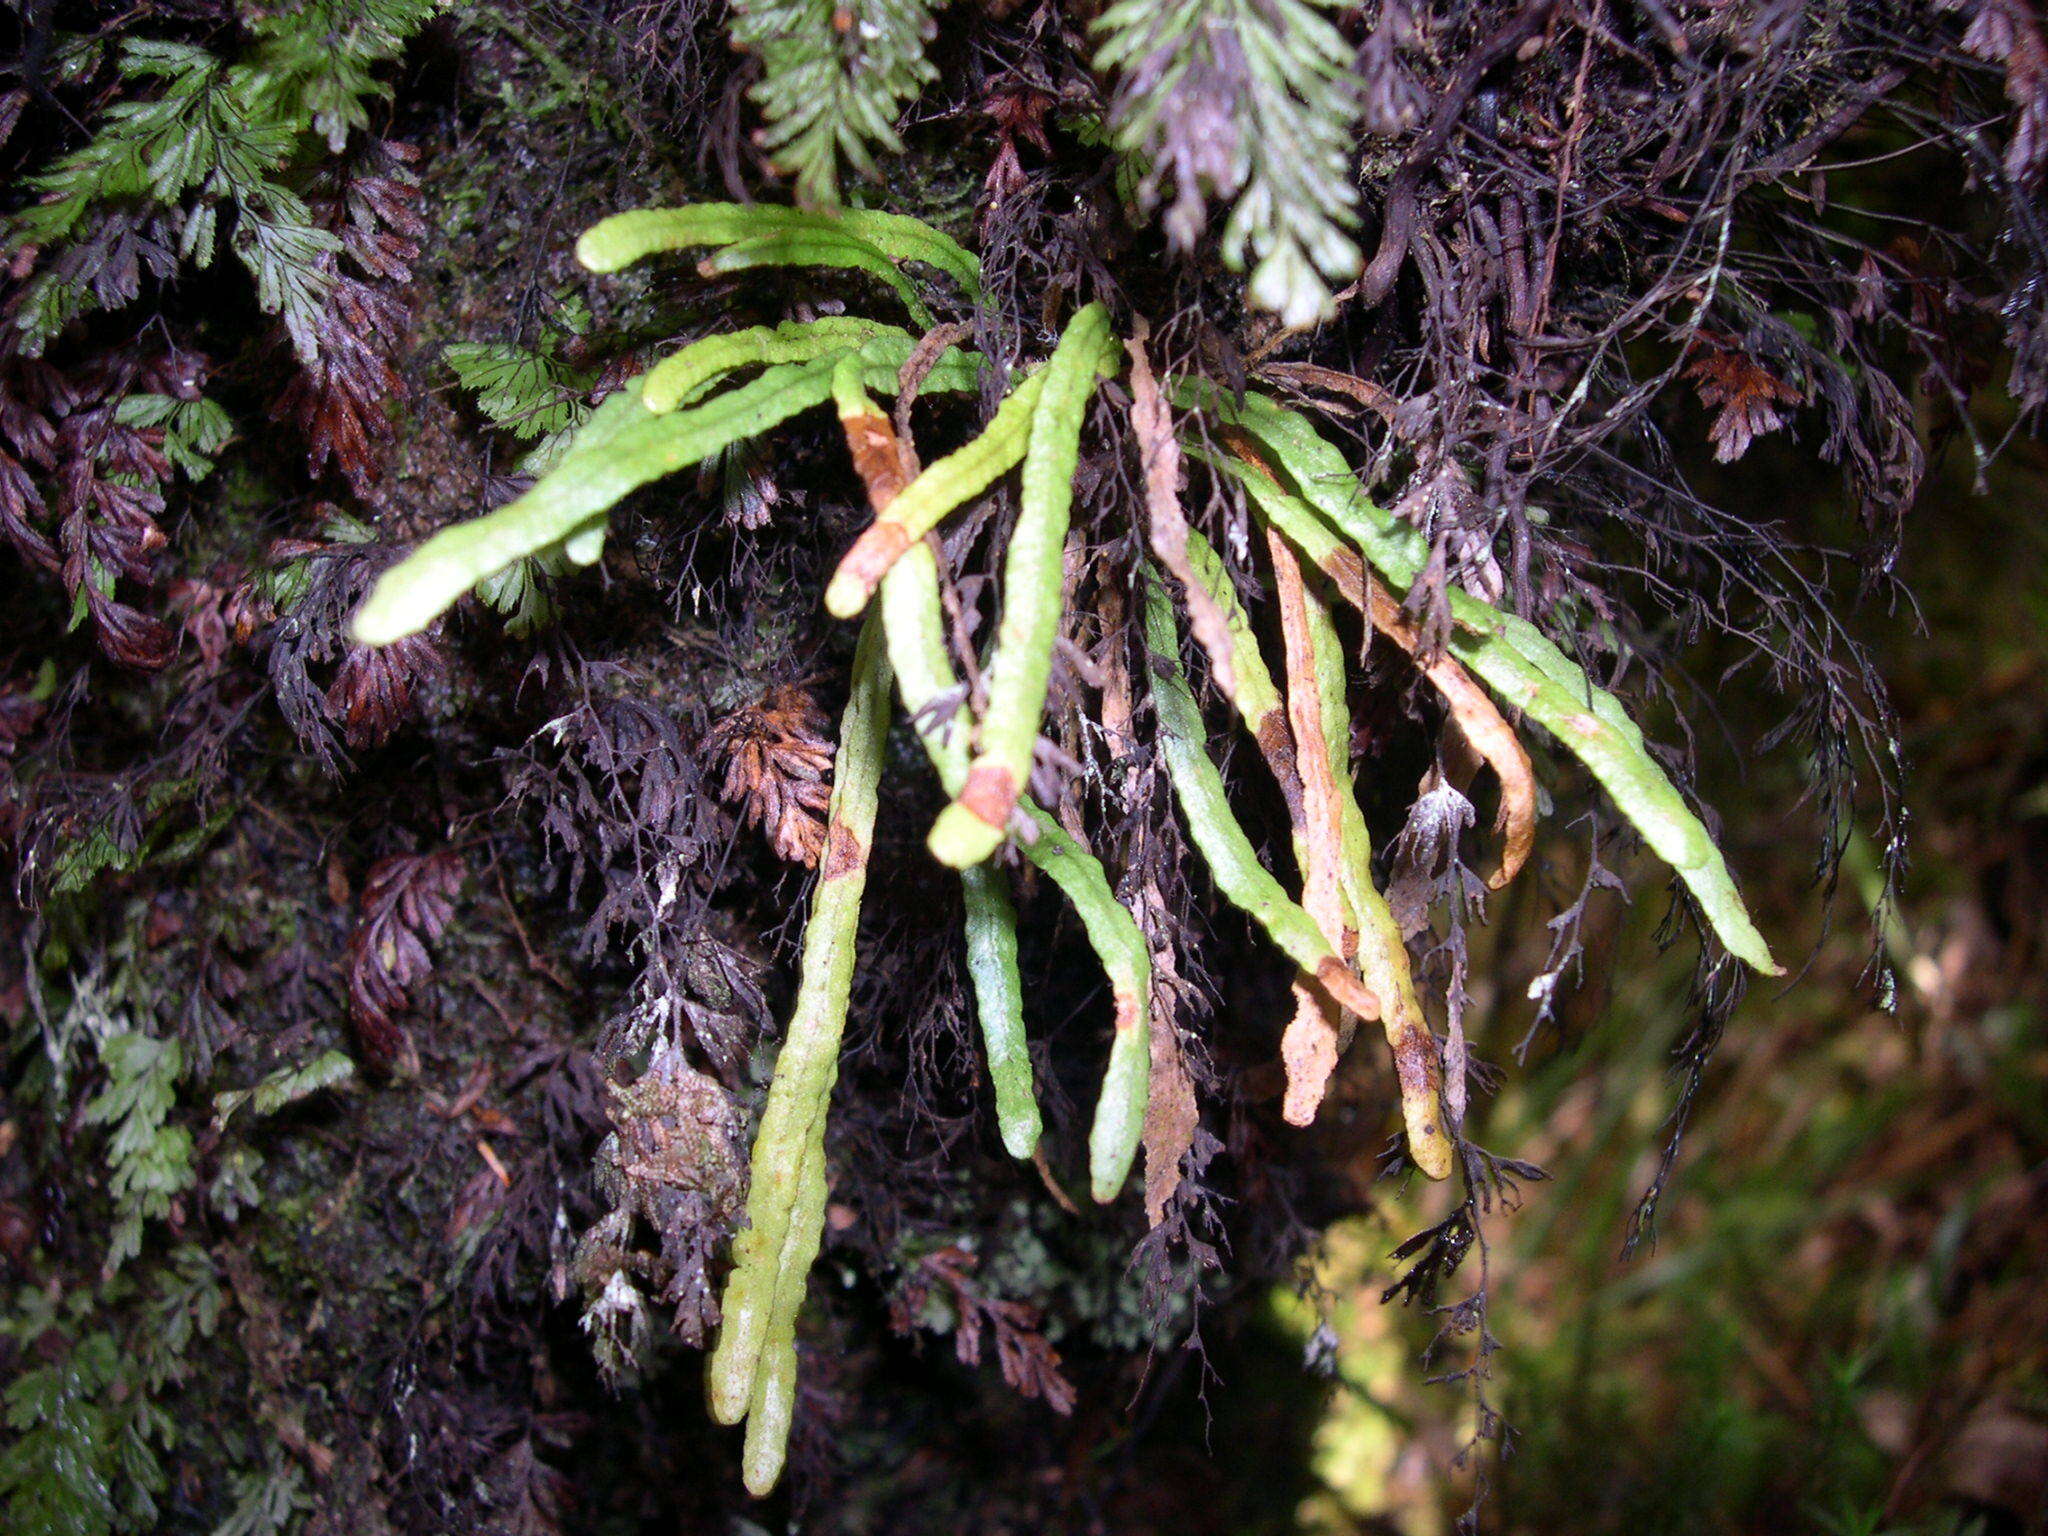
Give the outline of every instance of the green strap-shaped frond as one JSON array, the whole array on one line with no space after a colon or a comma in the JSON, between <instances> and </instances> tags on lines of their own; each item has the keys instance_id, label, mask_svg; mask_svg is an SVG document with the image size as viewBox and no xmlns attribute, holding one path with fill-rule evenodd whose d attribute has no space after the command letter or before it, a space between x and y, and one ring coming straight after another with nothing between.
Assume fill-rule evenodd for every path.
<instances>
[{"instance_id":1,"label":"green strap-shaped frond","mask_svg":"<svg viewBox=\"0 0 2048 1536\"><path fill-rule=\"evenodd\" d=\"M656 414L643 403L643 381L633 381L598 407L546 474L525 494L490 514L440 531L382 576L354 620L354 635L365 644L386 644L423 629L473 586L501 572L517 560L566 540L570 559L587 565L601 550L604 514L629 492L708 457L731 444L760 434L830 397L835 368L842 357L857 357L867 387L891 393L914 342L899 328L884 327L871 334L855 353L827 347L809 361L773 365L756 378L689 409ZM926 391L973 389L981 359L951 349L923 383Z\"/></svg>"},{"instance_id":2,"label":"green strap-shaped frond","mask_svg":"<svg viewBox=\"0 0 2048 1536\"><path fill-rule=\"evenodd\" d=\"M1596 687L1582 670L1533 625L1452 587L1448 594L1455 623L1447 649L1489 685L1504 704L1538 721L1581 760L1651 847L1686 882L1718 937L1731 953L1768 975L1781 971L1754 925L1722 855L1684 797L1647 750L1641 730L1614 696ZM1216 392L1207 392L1207 407L1252 437L1299 489L1296 496L1223 460L1262 511L1313 563L1323 567L1339 533L1398 590L1412 584L1428 556L1423 536L1367 500L1341 454L1299 415L1256 393L1246 395L1240 407Z\"/></svg>"},{"instance_id":3,"label":"green strap-shaped frond","mask_svg":"<svg viewBox=\"0 0 2048 1536\"><path fill-rule=\"evenodd\" d=\"M1291 897L1259 859L1250 838L1232 812L1223 780L1205 745L1207 732L1181 666L1179 632L1167 591L1156 578L1148 583L1145 623L1147 645L1151 655L1151 690L1170 778L1191 835L1223 896L1253 919L1296 967L1327 985L1343 1001L1369 1015L1378 1012L1374 998L1359 998L1343 961L1309 913Z\"/></svg>"},{"instance_id":4,"label":"green strap-shaped frond","mask_svg":"<svg viewBox=\"0 0 2048 1536\"><path fill-rule=\"evenodd\" d=\"M1202 586L1212 595L1223 613L1236 687L1233 703L1256 740L1269 720L1285 729L1284 701L1262 654L1249 617L1217 550L1198 529L1188 528L1186 538L1188 560Z\"/></svg>"},{"instance_id":5,"label":"green strap-shaped frond","mask_svg":"<svg viewBox=\"0 0 2048 1536\"><path fill-rule=\"evenodd\" d=\"M879 335L892 334L910 338L898 328L862 318L826 317L810 321L794 321L708 336L687 345L649 369L641 384L640 399L650 412L665 413L690 404L729 374L744 368L810 361L860 346Z\"/></svg>"},{"instance_id":6,"label":"green strap-shaped frond","mask_svg":"<svg viewBox=\"0 0 2048 1536\"><path fill-rule=\"evenodd\" d=\"M879 622L865 627L854 664L853 689L841 726L824 854L805 931L798 993L752 1151L746 1227L734 1241L734 1267L721 1304L722 1324L707 1374L711 1411L724 1424L750 1417L743 1468L748 1489L765 1496L780 1475L794 1395L796 1319L822 1236L825 1200L824 1132L853 978L857 933L889 719L890 673Z\"/></svg>"},{"instance_id":7,"label":"green strap-shaped frond","mask_svg":"<svg viewBox=\"0 0 2048 1536\"><path fill-rule=\"evenodd\" d=\"M757 1497L764 1497L777 1483L787 1456L787 1443L794 1415L797 1364L792 1340L790 1347L767 1350L761 1359L747 1410L742 1462L743 1485ZM816 1207L821 1225L824 1202L822 1158L805 1168L806 1196L804 1217L808 1218L810 1205Z\"/></svg>"},{"instance_id":8,"label":"green strap-shaped frond","mask_svg":"<svg viewBox=\"0 0 2048 1536\"><path fill-rule=\"evenodd\" d=\"M521 558L563 540L638 487L702 460L732 443L760 434L791 416L822 402L829 395L831 361L773 367L755 379L692 410L659 415L648 412L632 384L602 404L553 468L522 496L486 516L440 531L381 577L353 622L355 638L367 644L387 644L423 629L473 586Z\"/></svg>"},{"instance_id":9,"label":"green strap-shaped frond","mask_svg":"<svg viewBox=\"0 0 2048 1536\"><path fill-rule=\"evenodd\" d=\"M840 619L858 616L895 560L954 510L972 500L1023 458L1044 378L1042 369L1023 378L999 405L987 427L968 444L926 466L876 518L842 560L828 584L825 601L828 611Z\"/></svg>"},{"instance_id":10,"label":"green strap-shaped frond","mask_svg":"<svg viewBox=\"0 0 2048 1536\"><path fill-rule=\"evenodd\" d=\"M962 871L967 962L995 1096L998 1127L1007 1152L1026 1161L1035 1154L1042 1127L1023 1024L1021 982L1017 954L1017 918L1007 888L1007 872L985 863Z\"/></svg>"},{"instance_id":11,"label":"green strap-shaped frond","mask_svg":"<svg viewBox=\"0 0 2048 1536\"><path fill-rule=\"evenodd\" d=\"M1027 799L1022 804L1036 834L1021 850L1068 898L1111 984L1116 1030L1090 1133L1090 1182L1094 1199L1107 1203L1120 1192L1141 1141L1150 1080L1151 959L1145 938L1129 911L1117 901L1101 863L1054 819ZM901 696L948 794L957 793L965 780L964 720L957 710L949 720L938 719L943 699L959 686L947 649L935 558L922 540L899 560L881 586L881 613Z\"/></svg>"},{"instance_id":12,"label":"green strap-shaped frond","mask_svg":"<svg viewBox=\"0 0 2048 1536\"><path fill-rule=\"evenodd\" d=\"M1005 556L1002 610L989 668L987 707L981 722L979 747L959 796L940 814L929 839L930 850L942 863L961 868L987 858L1003 840L1009 816L1028 780L1059 627L1064 551L1069 525L1080 434L1088 402L1102 373L1120 353L1104 306L1094 302L1076 313L1044 371L1044 381L1032 416L1023 463L1019 515Z\"/></svg>"},{"instance_id":13,"label":"green strap-shaped frond","mask_svg":"<svg viewBox=\"0 0 2048 1536\"><path fill-rule=\"evenodd\" d=\"M1373 882L1371 839L1350 769L1350 725L1343 645L1326 608L1318 604L1308 609L1322 703L1324 742L1338 787L1343 859L1343 894L1350 927L1356 937L1355 969L1380 1004L1380 1019L1403 1082L1403 1107L1411 1153L1418 1168L1433 1179L1448 1176L1452 1150L1438 1118L1435 1084L1429 1073L1435 1050L1414 983L1410 959L1397 922L1386 899ZM1263 733L1285 733L1284 703L1263 658L1235 588L1212 545L1192 528L1187 541L1190 563L1223 610L1231 639L1239 712L1248 731L1264 746ZM1290 765L1285 776L1298 782L1299 770ZM1297 863L1306 860L1297 833Z\"/></svg>"},{"instance_id":14,"label":"green strap-shaped frond","mask_svg":"<svg viewBox=\"0 0 2048 1536\"><path fill-rule=\"evenodd\" d=\"M897 296L918 326L929 330L933 319L911 283L881 249L859 237L838 229L776 231L724 246L700 262L700 271L706 276L727 274L767 266L836 267L864 272L878 279Z\"/></svg>"},{"instance_id":15,"label":"green strap-shaped frond","mask_svg":"<svg viewBox=\"0 0 2048 1536\"><path fill-rule=\"evenodd\" d=\"M998 1128L1006 1150L1021 1160L1035 1154L1042 1128L1023 1020L1021 980L1017 956L1017 922L1005 872L985 863L962 871L968 970L995 1096ZM931 701L952 685L944 644L905 643L902 636L911 627L900 621L891 634L892 650L901 652L906 671L898 674L907 708L912 697ZM928 703L919 724L921 737L945 784L955 785L964 780L968 758L964 731L940 729L929 717ZM919 545L924 562L931 562L931 551Z\"/></svg>"},{"instance_id":16,"label":"green strap-shaped frond","mask_svg":"<svg viewBox=\"0 0 2048 1536\"><path fill-rule=\"evenodd\" d=\"M825 214L771 204L698 203L680 207L635 210L611 216L588 229L578 241L577 258L589 271L614 272L656 253L729 245L774 234L842 234L865 242L894 262L916 261L945 272L977 303L981 296L979 259L942 232L909 216L854 209Z\"/></svg>"}]
</instances>

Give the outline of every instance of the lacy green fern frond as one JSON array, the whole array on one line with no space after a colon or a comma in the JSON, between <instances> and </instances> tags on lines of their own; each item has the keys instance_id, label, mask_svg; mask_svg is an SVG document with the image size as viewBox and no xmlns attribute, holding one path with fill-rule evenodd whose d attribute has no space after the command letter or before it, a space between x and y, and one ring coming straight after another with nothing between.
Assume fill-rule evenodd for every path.
<instances>
[{"instance_id":1,"label":"lacy green fern frond","mask_svg":"<svg viewBox=\"0 0 2048 1536\"><path fill-rule=\"evenodd\" d=\"M123 425L160 429L163 433L163 452L190 480L198 481L213 472L215 455L235 436L232 418L221 404L202 395L188 400L156 393L141 393L123 397L116 409L116 419Z\"/></svg>"},{"instance_id":2,"label":"lacy green fern frond","mask_svg":"<svg viewBox=\"0 0 2048 1536\"><path fill-rule=\"evenodd\" d=\"M114 281L82 279L61 258L64 247L84 239L88 214L112 204L145 210L137 251L153 277L167 280L182 261L206 268L217 254L226 212L229 248L256 281L260 309L283 319L301 362L312 363L320 353L317 332L343 242L315 223L303 199L289 185L303 136L315 130L336 150L352 129L368 126L366 101L389 91L372 72L395 55L438 6L434 0L311 0L254 13L248 21L257 43L245 60L232 63L187 42L129 38L122 45L117 67L127 80L154 93L121 100L109 108L93 137L28 182L41 196L5 223L6 246L39 248L42 266L30 279L15 318L26 354L37 355L68 323L90 310L124 305L139 292L139 270Z\"/></svg>"},{"instance_id":3,"label":"lacy green fern frond","mask_svg":"<svg viewBox=\"0 0 2048 1536\"><path fill-rule=\"evenodd\" d=\"M832 208L840 201L841 161L863 175L876 174L875 148L898 153L902 147L893 124L902 107L936 75L924 52L935 31L934 14L942 0L735 0L730 27L733 44L760 58L764 76L751 93L768 122L759 139L777 167L794 178L797 197L807 207Z\"/></svg>"},{"instance_id":4,"label":"lacy green fern frond","mask_svg":"<svg viewBox=\"0 0 2048 1536\"><path fill-rule=\"evenodd\" d=\"M11 1530L63 1536L123 1536L158 1528L159 1500L170 1480L164 1457L176 1438L174 1422L161 1403L135 1388L121 1341L107 1331L93 1331L74 1341L61 1361L23 1365L0 1398L10 1436L0 1451L0 1507Z\"/></svg>"},{"instance_id":5,"label":"lacy green fern frond","mask_svg":"<svg viewBox=\"0 0 2048 1536\"><path fill-rule=\"evenodd\" d=\"M413 34L441 8L440 0L301 0L269 9L250 7L245 13L250 31L261 40L250 66L265 100L283 120L305 119L335 153L341 151L351 131L369 127L368 101L389 97L392 89L373 75L377 66L397 57Z\"/></svg>"},{"instance_id":6,"label":"lacy green fern frond","mask_svg":"<svg viewBox=\"0 0 2048 1536\"><path fill-rule=\"evenodd\" d=\"M593 379L549 353L505 343L456 343L445 347L442 354L463 388L475 394L477 406L495 425L523 439L542 439L577 424L588 412L581 396L592 387Z\"/></svg>"},{"instance_id":7,"label":"lacy green fern frond","mask_svg":"<svg viewBox=\"0 0 2048 1536\"><path fill-rule=\"evenodd\" d=\"M194 1182L192 1135L185 1127L166 1124L185 1067L181 1044L130 1029L105 1039L100 1046L101 1060L109 1075L108 1085L84 1109L87 1123L111 1127L107 1155L113 1174L108 1186L118 1212L105 1269L111 1273L139 1252L144 1222L168 1215L173 1200Z\"/></svg>"},{"instance_id":8,"label":"lacy green fern frond","mask_svg":"<svg viewBox=\"0 0 2048 1536\"><path fill-rule=\"evenodd\" d=\"M100 202L133 197L172 206L191 190L223 191L264 181L292 147L293 125L261 109L250 74L233 70L207 51L189 44L130 39L123 44L117 67L129 81L162 81L153 99L120 101L109 109L99 133L30 181L42 198L13 216L9 233L14 243L44 245L72 236L88 209Z\"/></svg>"},{"instance_id":9,"label":"lacy green fern frond","mask_svg":"<svg viewBox=\"0 0 2048 1536\"><path fill-rule=\"evenodd\" d=\"M1221 235L1224 258L1237 271L1250 267L1249 298L1293 328L1311 324L1333 312L1331 288L1355 275L1361 258L1352 236L1358 200L1351 154L1360 105L1349 48L1326 16L1327 0L1118 0L1093 27L1103 40L1094 65L1118 77L1109 120L1116 147L1145 165L1139 200L1153 206L1168 181L1175 192L1164 222L1170 243L1191 250L1205 226L1208 200L1235 201Z\"/></svg>"}]
</instances>

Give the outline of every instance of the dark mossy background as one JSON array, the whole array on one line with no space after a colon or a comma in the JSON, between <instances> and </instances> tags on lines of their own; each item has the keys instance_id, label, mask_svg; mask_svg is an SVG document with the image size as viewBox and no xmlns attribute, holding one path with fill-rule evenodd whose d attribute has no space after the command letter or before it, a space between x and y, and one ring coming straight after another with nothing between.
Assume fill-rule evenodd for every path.
<instances>
[{"instance_id":1,"label":"dark mossy background","mask_svg":"<svg viewBox=\"0 0 2048 1536\"><path fill-rule=\"evenodd\" d=\"M440 16L388 68L372 132L413 147L423 226L374 474L353 485L269 416L290 360L231 264L178 279L66 336L53 361L129 345L149 312L212 360L207 387L239 429L212 476L172 495L166 565L190 585L174 664L149 673L109 665L55 583L7 558L0 677L10 768L0 818L21 899L0 909L0 1015L12 1043L0 1089L0 1509L24 1536L118 1532L1134 1532L1447 1531L1485 1478L1482 1530L1537 1532L2048 1529L2048 523L2048 453L2018 435L1977 491L1965 446L1926 399L1919 424L1949 442L1903 531L1902 594L1833 589L1895 694L1914 841L1896 909L1866 829L1850 839L1838 886L1813 874L1824 829L1798 751L1749 752L1779 705L1710 640L1684 655L1702 796L1792 977L1751 987L1706 1075L1651 1241L1619 1258L1677 1100L1671 1053L1692 1024L1690 939L1661 949L1662 872L1632 863L1633 900L1596 896L1558 1020L1517 1063L1552 918L1584 878L1584 850L1560 833L1474 936L1470 1033L1506 1074L1474 1139L1550 1170L1489 1222L1491 1392L1513 1454L1463 1456L1477 1424L1467 1389L1426 1379L1472 1358L1469 1333L1426 1355L1443 1315L1381 1302L1395 1245L1447 1212L1443 1192L1374 1178L1388 1130L1388 1074L1358 1049L1313 1135L1280 1127L1271 1046L1287 978L1236 926L1201 908L1214 991L1204 1092L1214 1256L1146 1237L1137 1204L1069 1212L1107 1011L1088 954L1045 891L1027 901L1024 963L1049 1134L1046 1175L1001 1156L958 988L951 889L921 855L935 797L899 736L835 1121L833 1209L802 1332L804 1379L789 1479L765 1506L739 1493L737 1437L707 1423L696 1351L655 1339L639 1379L606 1385L582 1320L575 1245L604 1208L592 1172L607 1120L607 1054L660 958L670 1025L734 1043L720 1076L757 1104L789 986L807 881L722 803L711 765L671 763L678 901L661 941L587 925L645 848L601 843L593 810L584 870L548 819L559 719L625 702L658 710L695 748L713 723L793 684L836 713L850 641L814 598L861 519L859 494L828 431L807 425L768 446L780 499L754 521L702 477L653 488L618 517L602 568L557 585L558 625L515 642L490 615L451 624L389 722L322 750L278 706L336 687L336 653L293 661L263 624L208 657L202 623L264 570L308 560L331 626L392 548L494 502L523 445L488 421L443 358L451 343L511 343L597 380L627 352L778 304L776 279L707 288L670 271L592 282L572 260L575 234L608 211L762 185L743 142L746 104L713 14L691 5L502 4ZM153 1134L190 1133L134 1257L107 1264L118 1212L105 1042L133 1034L176 1044ZM350 1002L374 872L441 858L451 903L384 1050ZM1721 506L1853 540L1837 477L1801 440L1715 470L1701 434L1688 449ZM914 122L885 200L972 239L989 145L955 120ZM1006 1384L989 1341L965 1364L945 1275L960 1257L1074 1396L1066 1415ZM1836 198L1985 224L1944 163L1910 156L1837 183ZM84 5L55 26L152 28L232 49L232 26L203 5L145 5L125 16ZM6 153L15 176L79 141L55 98L31 97ZM24 79L55 5L11 13ZM375 533L364 547L326 533L336 509ZM2008 425L1994 386L1979 397L1985 439ZM269 1081L282 1102L220 1100ZM2001 371L1988 329L1972 366Z\"/></svg>"}]
</instances>

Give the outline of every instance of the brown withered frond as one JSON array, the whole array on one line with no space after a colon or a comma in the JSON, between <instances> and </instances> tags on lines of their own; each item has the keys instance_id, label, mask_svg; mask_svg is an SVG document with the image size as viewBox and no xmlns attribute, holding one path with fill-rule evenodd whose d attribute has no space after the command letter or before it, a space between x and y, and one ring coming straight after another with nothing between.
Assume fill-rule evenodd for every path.
<instances>
[{"instance_id":1,"label":"brown withered frond","mask_svg":"<svg viewBox=\"0 0 2048 1536\"><path fill-rule=\"evenodd\" d=\"M411 167L418 152L404 142L374 141L350 163L323 176L310 202L322 224L341 240L341 251L324 259L333 279L316 325L320 349L286 387L273 406L273 417L293 422L305 438L308 471L316 473L331 459L359 495L379 477L376 449L393 431L386 403L404 394L404 385L391 359L406 339L411 309L405 294L427 225L418 210L419 182Z\"/></svg>"},{"instance_id":2,"label":"brown withered frond","mask_svg":"<svg viewBox=\"0 0 2048 1536\"><path fill-rule=\"evenodd\" d=\"M766 832L779 858L815 868L824 845L833 753L828 720L806 688L797 684L777 684L714 727L711 740L726 762L721 791L725 798L740 804L746 819Z\"/></svg>"},{"instance_id":3,"label":"brown withered frond","mask_svg":"<svg viewBox=\"0 0 2048 1536\"><path fill-rule=\"evenodd\" d=\"M369 871L360 898L358 920L349 939L347 972L351 1019L363 1054L372 1066L387 1068L400 1052L403 1040L394 1018L409 1005L410 988L433 969L427 941L439 935L453 916L453 900L465 873L458 855L445 849L422 855L398 855L382 860Z\"/></svg>"},{"instance_id":4,"label":"brown withered frond","mask_svg":"<svg viewBox=\"0 0 2048 1536\"><path fill-rule=\"evenodd\" d=\"M1718 411L1708 433L1718 462L1726 463L1741 458L1754 440L1786 425L1784 407L1802 403L1804 392L1769 371L1737 345L1717 343L1703 338L1703 347L1685 369L1688 377L1694 380L1701 404Z\"/></svg>"},{"instance_id":5,"label":"brown withered frond","mask_svg":"<svg viewBox=\"0 0 2048 1536\"><path fill-rule=\"evenodd\" d=\"M951 1244L925 1256L892 1302L892 1324L900 1334L913 1330L933 1290L941 1291L953 1305L955 1356L965 1366L980 1362L984 1329L993 1339L1004 1382L1025 1398L1042 1400L1056 1414L1071 1415L1077 1399L1075 1389L1062 1370L1061 1356L1043 1332L1040 1311L1028 1304L991 1295L974 1278L977 1256Z\"/></svg>"}]
</instances>

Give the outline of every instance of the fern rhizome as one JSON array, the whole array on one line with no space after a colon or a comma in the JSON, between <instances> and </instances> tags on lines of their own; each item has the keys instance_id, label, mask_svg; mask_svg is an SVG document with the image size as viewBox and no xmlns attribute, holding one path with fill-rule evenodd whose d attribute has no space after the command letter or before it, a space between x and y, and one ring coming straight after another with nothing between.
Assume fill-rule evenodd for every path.
<instances>
[{"instance_id":1,"label":"fern rhizome","mask_svg":"<svg viewBox=\"0 0 2048 1536\"><path fill-rule=\"evenodd\" d=\"M1462 1080L1448 1081L1398 919L1378 883L1351 747L1349 655L1338 611L1407 654L1442 696L1459 754L1498 779L1498 888L1515 878L1534 844L1540 795L1522 733L1533 724L1580 763L1682 882L1721 945L1760 972L1778 971L1711 836L1656 760L1627 710L1531 623L1452 585L1447 631L1433 643L1391 595L1415 585L1429 558L1425 539L1366 498L1346 458L1305 416L1262 394L1155 376L1139 336L1119 337L1104 304L1078 308L1043 361L998 380L993 363L932 324L920 284L937 280L970 305L981 297L977 258L923 222L888 213L705 204L617 214L584 234L577 255L592 272L612 273L660 253L698 251L705 275L769 266L861 273L889 290L918 327L840 315L720 333L682 347L609 396L545 458L533 487L495 512L437 533L383 575L353 620L358 640L384 646L420 633L467 592L505 581L526 562L589 567L603 555L610 510L631 492L830 405L874 514L820 596L833 615L860 624L794 1006L753 1146L746 1226L738 1235L709 1377L714 1416L747 1425L745 1477L758 1494L778 1480L796 1397L796 1319L826 1220L826 1119L858 956L856 941L895 698L949 798L928 835L930 856L961 873L969 970L1004 1145L1019 1159L1037 1154L1039 1131L1005 847L1065 894L1100 962L1114 1002L1114 1028L1088 1134L1088 1184L1098 1202L1117 1198L1144 1138L1158 1013L1152 938L1077 827L1033 799L1034 768L1056 655L1074 620L1065 598L1077 461L1093 402L1115 383L1141 454L1150 554L1129 597L1142 616L1144 669L1111 688L1088 728L1113 738L1154 729L1186 832L1219 892L1248 916L1295 969L1291 1019L1274 1021L1290 1123L1313 1122L1343 1047L1360 1022L1380 1022L1392 1055L1409 1163L1433 1180L1451 1176L1462 1152ZM1000 617L985 656L962 653L947 622L936 530L1015 470L1018 512L1001 561ZM1290 820L1292 879L1269 869L1234 806L1186 665L1195 656L1277 784ZM1262 544L1267 603L1241 583L1181 507L1189 459L1248 504ZM990 386L1001 394L978 436L921 466L902 431L915 399ZM1263 643L1277 630L1282 663L1276 676Z\"/></svg>"}]
</instances>

